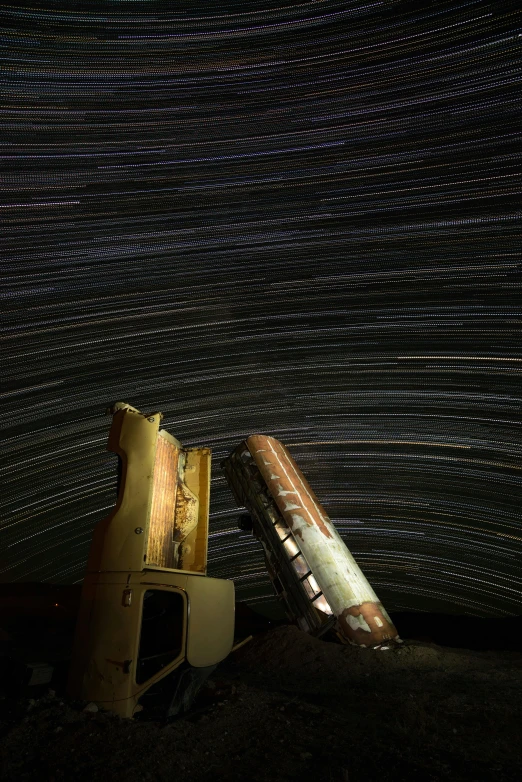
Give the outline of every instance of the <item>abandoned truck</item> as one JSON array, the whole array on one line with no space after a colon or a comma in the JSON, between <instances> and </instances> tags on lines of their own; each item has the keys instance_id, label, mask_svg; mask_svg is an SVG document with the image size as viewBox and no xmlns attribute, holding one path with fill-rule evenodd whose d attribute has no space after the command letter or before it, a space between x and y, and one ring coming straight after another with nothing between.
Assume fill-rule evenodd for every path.
<instances>
[{"instance_id":1,"label":"abandoned truck","mask_svg":"<svg viewBox=\"0 0 522 782\"><path fill-rule=\"evenodd\" d=\"M205 448L184 449L179 441L160 427L161 413L143 414L128 404L117 403L112 410L113 418L107 447L120 457L121 471L117 504L109 516L96 525L83 584L68 685L69 695L93 702L124 717L131 717L144 710L168 717L188 708L201 684L217 664L229 654L233 646L234 628L234 587L232 581L210 578L206 576L210 477L210 450Z\"/></svg>"},{"instance_id":2,"label":"abandoned truck","mask_svg":"<svg viewBox=\"0 0 522 782\"><path fill-rule=\"evenodd\" d=\"M17 602L17 594L0 596L0 603L8 605L31 642L30 610L24 618L22 611L41 600L39 641L53 641L52 631L76 625L73 646L58 635L41 656L28 659L17 653L3 653L8 687L31 685L41 688L66 677L68 694L126 717L169 718L187 710L207 676L234 648L235 607L233 581L207 577L207 559L211 454L208 448L184 448L176 438L160 427L162 413L143 414L127 403L114 404L108 446L119 458L118 497L113 511L95 527L79 601L76 586L37 585L37 594ZM222 465L237 503L251 513L240 517L243 528L250 528L263 545L268 573L290 620L309 633L372 648L387 648L387 643L401 643L391 620L286 448L272 437L254 434L241 443ZM65 621L52 624L59 613Z\"/></svg>"}]
</instances>

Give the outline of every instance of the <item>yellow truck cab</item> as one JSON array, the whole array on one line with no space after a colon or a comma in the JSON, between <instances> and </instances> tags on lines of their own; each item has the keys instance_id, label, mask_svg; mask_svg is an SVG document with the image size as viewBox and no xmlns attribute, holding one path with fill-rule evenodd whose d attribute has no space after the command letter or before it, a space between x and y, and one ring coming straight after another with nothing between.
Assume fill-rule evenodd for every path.
<instances>
[{"instance_id":1,"label":"yellow truck cab","mask_svg":"<svg viewBox=\"0 0 522 782\"><path fill-rule=\"evenodd\" d=\"M68 685L68 694L125 716L172 717L187 709L205 678L231 652L234 635L234 587L232 581L210 578L206 576L210 479L210 450L205 448L185 449L178 440L160 427L162 413L143 414L126 403L117 403L110 411L113 417L108 446L120 458L120 474L117 504L111 513L96 525L83 584Z\"/></svg>"}]
</instances>

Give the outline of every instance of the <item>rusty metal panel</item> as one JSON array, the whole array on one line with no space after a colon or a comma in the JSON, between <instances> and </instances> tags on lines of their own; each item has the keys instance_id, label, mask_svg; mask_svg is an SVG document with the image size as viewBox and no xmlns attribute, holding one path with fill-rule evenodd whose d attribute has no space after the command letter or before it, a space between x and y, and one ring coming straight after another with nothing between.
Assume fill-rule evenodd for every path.
<instances>
[{"instance_id":1,"label":"rusty metal panel","mask_svg":"<svg viewBox=\"0 0 522 782\"><path fill-rule=\"evenodd\" d=\"M176 501L178 485L178 473L179 449L172 443L160 435L157 440L156 449L148 541L147 548L147 564L170 568L176 567L174 560L175 555L173 533L174 520L176 509Z\"/></svg>"}]
</instances>

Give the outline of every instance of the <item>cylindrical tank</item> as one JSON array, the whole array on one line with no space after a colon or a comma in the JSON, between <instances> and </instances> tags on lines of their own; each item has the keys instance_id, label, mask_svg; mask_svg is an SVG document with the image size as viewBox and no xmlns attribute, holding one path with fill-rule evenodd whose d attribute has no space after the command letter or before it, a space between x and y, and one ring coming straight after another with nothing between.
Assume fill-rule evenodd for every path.
<instances>
[{"instance_id":1,"label":"cylindrical tank","mask_svg":"<svg viewBox=\"0 0 522 782\"><path fill-rule=\"evenodd\" d=\"M251 435L245 442L270 493L283 517L290 528L321 590L337 620L339 632L349 641L360 646L373 647L391 640L400 641L397 631L383 606L288 451L277 439L263 435Z\"/></svg>"}]
</instances>

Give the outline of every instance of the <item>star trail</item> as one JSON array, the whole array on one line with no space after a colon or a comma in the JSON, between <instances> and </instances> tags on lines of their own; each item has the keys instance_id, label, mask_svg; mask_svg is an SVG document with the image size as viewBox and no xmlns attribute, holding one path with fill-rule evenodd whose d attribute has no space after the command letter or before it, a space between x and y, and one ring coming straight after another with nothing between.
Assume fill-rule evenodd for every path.
<instances>
[{"instance_id":1,"label":"star trail","mask_svg":"<svg viewBox=\"0 0 522 782\"><path fill-rule=\"evenodd\" d=\"M115 504L116 458L105 451L110 419L102 413L116 399L165 414L164 426L187 446L208 445L213 449L209 574L235 580L238 598L261 603L272 598L259 543L237 528L237 511L219 462L247 435L263 431L286 444L387 609L507 615L522 613L521 264L522 14L519 3L476 0L277 3L50 2L0 5L2 58L1 169L3 490L1 500L0 579L81 582L94 524Z\"/></svg>"}]
</instances>

